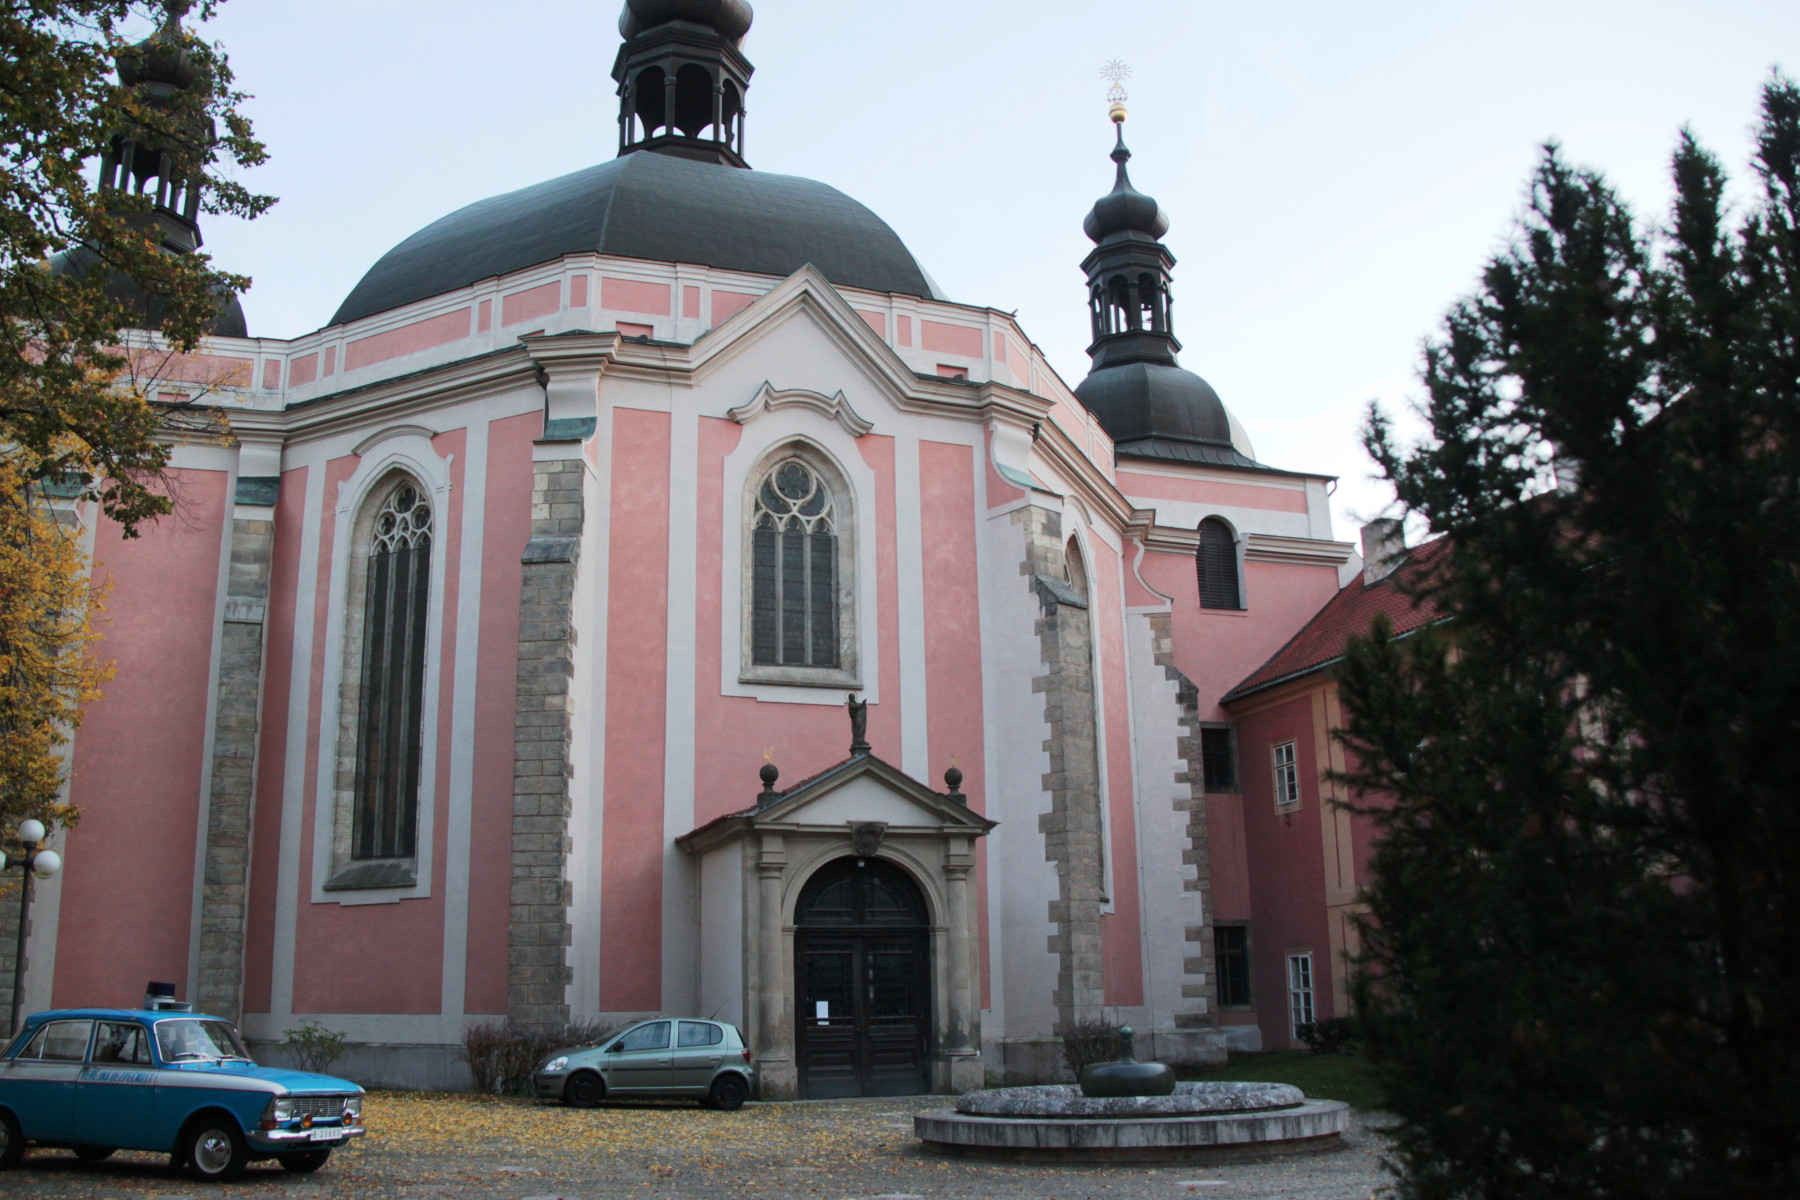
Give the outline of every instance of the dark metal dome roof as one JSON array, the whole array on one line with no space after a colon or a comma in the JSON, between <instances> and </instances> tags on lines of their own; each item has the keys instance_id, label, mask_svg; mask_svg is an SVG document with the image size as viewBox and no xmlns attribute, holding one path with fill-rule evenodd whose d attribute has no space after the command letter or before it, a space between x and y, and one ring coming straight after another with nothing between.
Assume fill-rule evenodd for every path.
<instances>
[{"instance_id":1,"label":"dark metal dome roof","mask_svg":"<svg viewBox=\"0 0 1800 1200\"><path fill-rule=\"evenodd\" d=\"M693 264L784 277L810 262L835 285L943 299L894 231L866 207L824 183L640 151L541 184L472 204L436 221L389 251L367 272L330 321L345 323L574 253L595 252L611 256Z\"/></svg>"},{"instance_id":2,"label":"dark metal dome roof","mask_svg":"<svg viewBox=\"0 0 1800 1200\"><path fill-rule=\"evenodd\" d=\"M109 277L106 290L109 297L130 307L142 318L140 328L160 329L166 307L164 297L146 291L136 280L121 272L114 272ZM238 297L228 294L219 306L219 314L205 332L215 336L243 338L248 336L246 319ZM49 260L48 269L52 275L74 274L83 277L101 266L100 258L91 250L79 246L53 255Z\"/></svg>"},{"instance_id":3,"label":"dark metal dome roof","mask_svg":"<svg viewBox=\"0 0 1800 1200\"><path fill-rule=\"evenodd\" d=\"M1075 388L1076 395L1114 440L1116 454L1254 468L1260 465L1233 447L1229 417L1214 388L1198 375L1172 364L1138 361L1097 368Z\"/></svg>"},{"instance_id":4,"label":"dark metal dome roof","mask_svg":"<svg viewBox=\"0 0 1800 1200\"><path fill-rule=\"evenodd\" d=\"M747 0L628 0L620 15L620 34L628 41L639 33L672 20L684 20L707 26L734 44L741 42L752 24L753 12Z\"/></svg>"}]
</instances>

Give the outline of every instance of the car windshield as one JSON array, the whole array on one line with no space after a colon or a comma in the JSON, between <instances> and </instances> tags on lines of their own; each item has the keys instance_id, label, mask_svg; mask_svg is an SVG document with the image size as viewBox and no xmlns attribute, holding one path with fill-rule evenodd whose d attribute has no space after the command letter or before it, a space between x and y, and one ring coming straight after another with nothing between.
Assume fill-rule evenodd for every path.
<instances>
[{"instance_id":1,"label":"car windshield","mask_svg":"<svg viewBox=\"0 0 1800 1200\"><path fill-rule=\"evenodd\" d=\"M234 1027L228 1022L218 1020L185 1019L161 1021L156 1026L157 1042L164 1062L236 1059L247 1062L251 1061Z\"/></svg>"}]
</instances>

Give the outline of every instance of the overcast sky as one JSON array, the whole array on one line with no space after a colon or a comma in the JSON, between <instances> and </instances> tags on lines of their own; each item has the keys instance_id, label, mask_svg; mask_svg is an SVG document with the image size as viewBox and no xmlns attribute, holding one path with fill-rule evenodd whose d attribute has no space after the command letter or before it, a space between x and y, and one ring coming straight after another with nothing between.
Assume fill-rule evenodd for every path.
<instances>
[{"instance_id":1,"label":"overcast sky","mask_svg":"<svg viewBox=\"0 0 1800 1200\"><path fill-rule=\"evenodd\" d=\"M1354 437L1360 411L1372 397L1397 406L1414 394L1418 347L1507 232L1541 143L1557 138L1573 159L1602 168L1642 215L1666 208L1668 154L1684 122L1718 153L1744 189L1759 87L1773 65L1800 74L1800 4L1787 0L1704 3L1216 3L1211 0L905 0L753 0L758 12L744 50L757 69L748 98L747 154L755 168L822 179L862 201L888 221L953 299L1012 311L1071 386L1087 373L1081 217L1112 182L1102 63L1128 61L1134 182L1169 213L1182 364L1207 378L1248 429L1263 462L1341 476L1335 508L1341 538L1387 501ZM255 277L244 303L253 335L294 336L321 326L367 268L392 245L454 208L613 157L617 106L609 73L617 45L618 0L232 0L202 34L224 43L272 161L244 179L281 202L254 224L212 218L203 233L220 266Z\"/></svg>"}]
</instances>

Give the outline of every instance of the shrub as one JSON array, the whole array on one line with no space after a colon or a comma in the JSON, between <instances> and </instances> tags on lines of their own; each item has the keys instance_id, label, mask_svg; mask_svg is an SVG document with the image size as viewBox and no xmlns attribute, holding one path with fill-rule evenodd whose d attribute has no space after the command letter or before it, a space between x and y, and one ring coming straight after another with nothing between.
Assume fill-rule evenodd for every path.
<instances>
[{"instance_id":1,"label":"shrub","mask_svg":"<svg viewBox=\"0 0 1800 1200\"><path fill-rule=\"evenodd\" d=\"M281 1046L300 1070L316 1073L324 1073L343 1056L348 1044L347 1035L330 1029L315 1020L307 1019L295 1028L285 1030Z\"/></svg>"},{"instance_id":2,"label":"shrub","mask_svg":"<svg viewBox=\"0 0 1800 1200\"><path fill-rule=\"evenodd\" d=\"M1358 1039L1355 1025L1351 1019L1343 1017L1333 1017L1318 1022L1299 1025L1297 1031L1301 1039L1315 1056L1352 1052Z\"/></svg>"},{"instance_id":3,"label":"shrub","mask_svg":"<svg viewBox=\"0 0 1800 1200\"><path fill-rule=\"evenodd\" d=\"M1120 1026L1112 1021L1101 1019L1068 1024L1062 1031L1062 1057L1078 1081L1086 1065L1115 1060L1121 1052Z\"/></svg>"},{"instance_id":4,"label":"shrub","mask_svg":"<svg viewBox=\"0 0 1800 1200\"><path fill-rule=\"evenodd\" d=\"M474 1090L482 1094L529 1095L531 1072L555 1050L596 1044L609 1035L610 1027L597 1022L577 1022L550 1029L521 1027L504 1018L473 1023L465 1028L459 1056L470 1068Z\"/></svg>"}]
</instances>

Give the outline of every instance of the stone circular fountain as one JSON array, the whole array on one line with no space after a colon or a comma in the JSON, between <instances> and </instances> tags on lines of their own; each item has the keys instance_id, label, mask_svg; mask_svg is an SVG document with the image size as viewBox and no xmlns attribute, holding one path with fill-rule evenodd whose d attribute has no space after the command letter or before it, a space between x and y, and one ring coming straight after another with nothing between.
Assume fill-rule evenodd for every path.
<instances>
[{"instance_id":1,"label":"stone circular fountain","mask_svg":"<svg viewBox=\"0 0 1800 1200\"><path fill-rule=\"evenodd\" d=\"M1280 1083L1178 1082L1165 1064L1135 1062L1130 1028L1121 1029L1122 1051L1118 1061L1085 1067L1079 1085L1051 1085L980 1090L961 1095L953 1110L928 1111L914 1116L915 1133L931 1152L966 1157L1044 1162L1185 1161L1314 1152L1338 1148L1349 1121L1349 1107L1342 1102L1308 1100L1300 1089Z\"/></svg>"}]
</instances>

